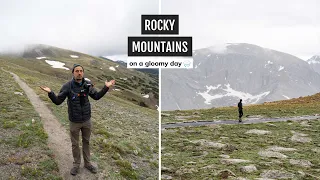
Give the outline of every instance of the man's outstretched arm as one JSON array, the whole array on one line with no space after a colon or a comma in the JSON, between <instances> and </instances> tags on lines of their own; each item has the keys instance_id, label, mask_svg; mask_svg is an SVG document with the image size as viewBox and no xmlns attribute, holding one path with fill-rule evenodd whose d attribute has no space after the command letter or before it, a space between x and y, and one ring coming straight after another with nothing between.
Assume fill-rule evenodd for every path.
<instances>
[{"instance_id":1,"label":"man's outstretched arm","mask_svg":"<svg viewBox=\"0 0 320 180\"><path fill-rule=\"evenodd\" d=\"M62 103L66 98L66 97L68 94L68 90L67 85L63 85L63 86L60 91L57 97L54 92L49 88L45 86L40 86L41 89L47 92L49 97L54 104L58 105L62 104Z\"/></svg>"},{"instance_id":2,"label":"man's outstretched arm","mask_svg":"<svg viewBox=\"0 0 320 180\"><path fill-rule=\"evenodd\" d=\"M110 82L106 81L104 87L98 92L95 88L91 87L89 93L90 97L94 99L94 100L98 100L104 96L106 94L110 87L114 85L115 84L115 80L111 80Z\"/></svg>"}]
</instances>

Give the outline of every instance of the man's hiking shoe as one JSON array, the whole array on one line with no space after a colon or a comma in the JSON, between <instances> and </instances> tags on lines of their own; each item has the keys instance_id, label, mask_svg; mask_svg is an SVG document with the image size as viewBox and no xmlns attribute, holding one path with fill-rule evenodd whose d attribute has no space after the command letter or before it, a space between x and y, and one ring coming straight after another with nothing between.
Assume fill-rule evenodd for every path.
<instances>
[{"instance_id":1,"label":"man's hiking shoe","mask_svg":"<svg viewBox=\"0 0 320 180\"><path fill-rule=\"evenodd\" d=\"M73 167L70 172L70 174L74 176L78 174L79 170L79 167Z\"/></svg>"},{"instance_id":2,"label":"man's hiking shoe","mask_svg":"<svg viewBox=\"0 0 320 180\"><path fill-rule=\"evenodd\" d=\"M87 165L89 166L83 166L87 169L92 173L96 174L97 172L97 168L92 165Z\"/></svg>"}]
</instances>

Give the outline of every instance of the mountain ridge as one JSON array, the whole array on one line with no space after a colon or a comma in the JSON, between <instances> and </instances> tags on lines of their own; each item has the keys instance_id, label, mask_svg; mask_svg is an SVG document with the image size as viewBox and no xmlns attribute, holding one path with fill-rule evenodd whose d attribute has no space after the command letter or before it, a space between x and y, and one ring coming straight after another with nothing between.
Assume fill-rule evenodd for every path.
<instances>
[{"instance_id":1,"label":"mountain ridge","mask_svg":"<svg viewBox=\"0 0 320 180\"><path fill-rule=\"evenodd\" d=\"M241 98L247 103L261 103L275 100L288 99L305 95L310 95L320 90L320 78L319 74L309 67L308 63L290 54L246 43L233 43L217 47L212 46L193 51L194 68L186 70L175 70L163 69L162 86L162 106L164 110L193 109L209 108L235 105Z\"/></svg>"}]
</instances>

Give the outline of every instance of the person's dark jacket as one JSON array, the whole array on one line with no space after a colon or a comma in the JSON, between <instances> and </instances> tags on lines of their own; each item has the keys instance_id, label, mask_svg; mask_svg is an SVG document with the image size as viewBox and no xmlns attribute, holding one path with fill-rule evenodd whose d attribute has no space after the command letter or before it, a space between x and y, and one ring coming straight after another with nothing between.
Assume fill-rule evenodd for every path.
<instances>
[{"instance_id":1,"label":"person's dark jacket","mask_svg":"<svg viewBox=\"0 0 320 180\"><path fill-rule=\"evenodd\" d=\"M242 111L243 107L242 109L242 102L239 102L238 105L238 110L241 111Z\"/></svg>"},{"instance_id":2,"label":"person's dark jacket","mask_svg":"<svg viewBox=\"0 0 320 180\"><path fill-rule=\"evenodd\" d=\"M106 94L109 89L106 85L98 92L94 87L90 86L90 82L86 81L83 78L82 82L82 86L73 79L72 80L64 84L61 89L57 97L53 91L51 91L48 95L50 99L51 99L54 104L59 105L68 97L68 102L67 100L68 108L69 120L73 122L84 122L90 119L91 117L91 105L89 101L88 95L95 100L99 100L101 98Z\"/></svg>"}]
</instances>

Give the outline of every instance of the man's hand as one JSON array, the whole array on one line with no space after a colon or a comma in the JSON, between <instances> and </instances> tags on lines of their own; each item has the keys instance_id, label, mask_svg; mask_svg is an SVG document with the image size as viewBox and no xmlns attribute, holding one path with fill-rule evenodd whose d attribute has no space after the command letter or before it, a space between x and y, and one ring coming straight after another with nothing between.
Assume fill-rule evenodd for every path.
<instances>
[{"instance_id":1,"label":"man's hand","mask_svg":"<svg viewBox=\"0 0 320 180\"><path fill-rule=\"evenodd\" d=\"M114 85L115 84L115 80L112 80L108 82L106 79L105 84L108 88Z\"/></svg>"},{"instance_id":2,"label":"man's hand","mask_svg":"<svg viewBox=\"0 0 320 180\"><path fill-rule=\"evenodd\" d=\"M48 93L52 92L51 91L51 89L45 86L40 86L40 88Z\"/></svg>"}]
</instances>

